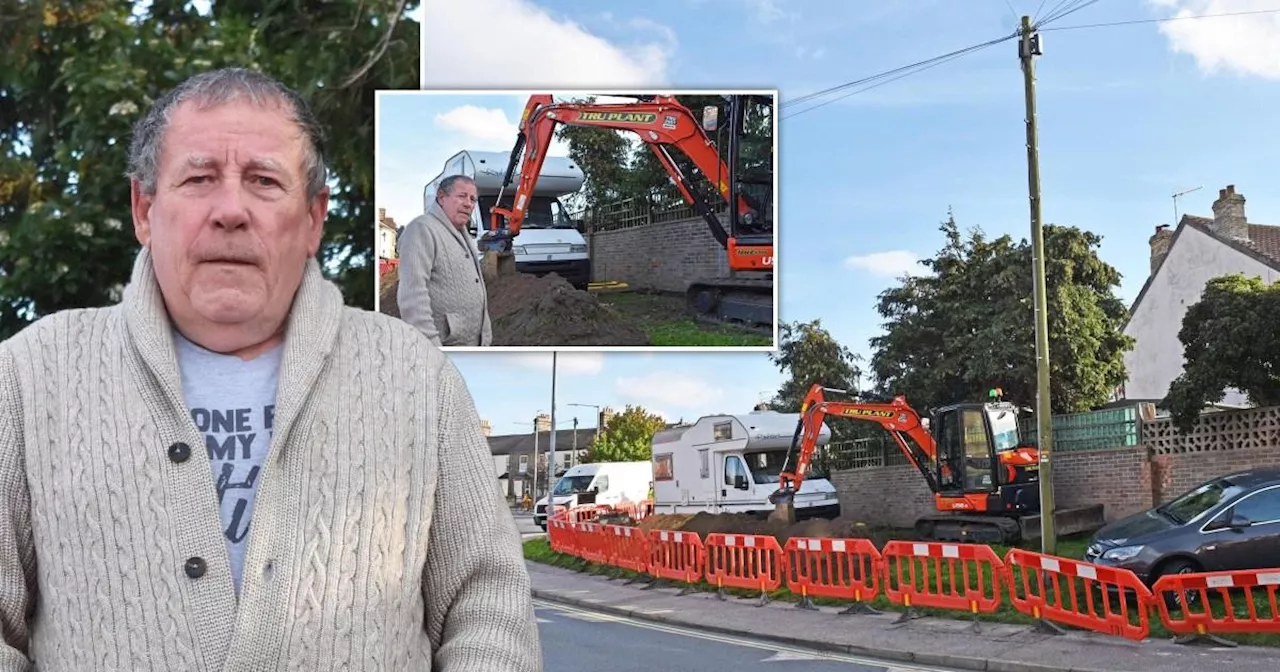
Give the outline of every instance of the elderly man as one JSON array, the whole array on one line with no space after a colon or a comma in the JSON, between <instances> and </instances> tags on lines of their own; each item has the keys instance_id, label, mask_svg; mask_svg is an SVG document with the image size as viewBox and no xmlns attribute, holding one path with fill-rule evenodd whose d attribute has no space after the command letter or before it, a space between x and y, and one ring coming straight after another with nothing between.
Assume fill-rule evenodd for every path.
<instances>
[{"instance_id":1,"label":"elderly man","mask_svg":"<svg viewBox=\"0 0 1280 672\"><path fill-rule=\"evenodd\" d=\"M132 213L141 250L120 305L50 314L0 346L0 671L173 670L538 671L541 653L518 534L493 481L491 460L469 392L455 367L418 332L397 320L344 306L339 290L322 276L316 257L329 203L318 122L298 95L266 76L231 68L192 78L166 96L137 124L131 150Z\"/></svg>"},{"instance_id":2,"label":"elderly man","mask_svg":"<svg viewBox=\"0 0 1280 672\"><path fill-rule=\"evenodd\" d=\"M425 213L407 224L398 242L399 272L397 303L402 319L416 327L435 344L441 346L490 346L492 338L485 283L473 240L467 228L477 201L475 182L464 175L452 175L440 181L435 198Z\"/></svg>"}]
</instances>

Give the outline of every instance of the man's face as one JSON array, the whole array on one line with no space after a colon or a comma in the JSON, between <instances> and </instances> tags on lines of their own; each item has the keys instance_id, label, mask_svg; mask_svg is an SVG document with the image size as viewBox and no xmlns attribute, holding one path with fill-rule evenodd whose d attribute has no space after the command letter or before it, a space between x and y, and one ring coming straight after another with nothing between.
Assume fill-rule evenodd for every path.
<instances>
[{"instance_id":1,"label":"man's face","mask_svg":"<svg viewBox=\"0 0 1280 672\"><path fill-rule=\"evenodd\" d=\"M176 108L163 138L155 194L149 197L133 184L135 231L140 242L151 249L157 277L169 311L176 321L211 327L244 326L249 332L277 328L287 314L309 257L317 253L328 203L327 190L308 202L304 169L305 137L280 106L260 107L247 102L235 101L201 111L189 103Z\"/></svg>"},{"instance_id":2,"label":"man's face","mask_svg":"<svg viewBox=\"0 0 1280 672\"><path fill-rule=\"evenodd\" d=\"M460 228L465 227L469 221L477 200L477 191L475 185L469 182L459 180L453 184L449 192L439 199L443 211L451 223Z\"/></svg>"}]
</instances>

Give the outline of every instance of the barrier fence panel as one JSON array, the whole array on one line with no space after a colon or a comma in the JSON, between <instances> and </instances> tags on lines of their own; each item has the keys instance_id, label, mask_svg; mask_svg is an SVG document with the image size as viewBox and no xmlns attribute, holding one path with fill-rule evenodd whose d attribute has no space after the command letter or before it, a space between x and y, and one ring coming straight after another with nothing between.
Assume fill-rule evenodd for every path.
<instances>
[{"instance_id":1,"label":"barrier fence panel","mask_svg":"<svg viewBox=\"0 0 1280 672\"><path fill-rule=\"evenodd\" d=\"M648 539L643 531L638 528L613 525L608 525L603 529L610 545L610 564L620 568L639 573L648 573L649 553Z\"/></svg>"},{"instance_id":2,"label":"barrier fence panel","mask_svg":"<svg viewBox=\"0 0 1280 672\"><path fill-rule=\"evenodd\" d=\"M569 522L564 518L557 517L548 519L548 527L547 531L548 543L553 551L566 554L577 555L576 549L573 548L573 544L572 533Z\"/></svg>"},{"instance_id":3,"label":"barrier fence panel","mask_svg":"<svg viewBox=\"0 0 1280 672\"><path fill-rule=\"evenodd\" d=\"M988 546L976 544L953 544L930 542L889 541L881 552L884 559L884 594L893 603L906 606L907 610L899 620L904 621L918 616L915 607L927 607L968 611L976 618L978 613L992 613L1001 606L1000 584L1004 568L999 556Z\"/></svg>"},{"instance_id":4,"label":"barrier fence panel","mask_svg":"<svg viewBox=\"0 0 1280 672\"><path fill-rule=\"evenodd\" d=\"M799 608L817 609L812 604L811 597L825 597L851 601L855 603L843 613L877 613L865 605L879 596L881 567L883 560L879 551L870 540L792 537L785 543L783 567L787 589L801 597Z\"/></svg>"},{"instance_id":5,"label":"barrier fence panel","mask_svg":"<svg viewBox=\"0 0 1280 672\"><path fill-rule=\"evenodd\" d=\"M694 584L698 583L703 577L705 565L705 548L700 536L694 533L660 530L650 530L648 534L649 556L648 571L655 578L687 583L686 592Z\"/></svg>"},{"instance_id":6,"label":"barrier fence panel","mask_svg":"<svg viewBox=\"0 0 1280 672\"><path fill-rule=\"evenodd\" d=\"M713 533L708 535L705 545L706 567L705 575L708 582L717 586L723 600L725 588L756 589L761 590L761 605L767 601L768 593L780 588L782 580L782 550L775 537L764 535L745 535Z\"/></svg>"},{"instance_id":7,"label":"barrier fence panel","mask_svg":"<svg viewBox=\"0 0 1280 672\"><path fill-rule=\"evenodd\" d=\"M1151 601L1158 610L1163 625L1172 632L1182 636L1214 638L1214 633L1280 633L1280 608L1276 593L1280 585L1280 569L1221 572L1166 575L1158 579L1152 589Z\"/></svg>"},{"instance_id":8,"label":"barrier fence panel","mask_svg":"<svg viewBox=\"0 0 1280 672\"><path fill-rule=\"evenodd\" d=\"M1046 555L1020 549L1012 549L1007 553L1005 562L1009 575L1011 604L1021 613L1052 623L1057 623L1140 641L1146 638L1150 631L1149 611L1150 591L1131 571Z\"/></svg>"},{"instance_id":9,"label":"barrier fence panel","mask_svg":"<svg viewBox=\"0 0 1280 672\"><path fill-rule=\"evenodd\" d=\"M578 546L580 550L580 557L586 561L601 564L608 564L608 539L602 532L602 526L596 523L578 523L573 526L578 532Z\"/></svg>"}]
</instances>

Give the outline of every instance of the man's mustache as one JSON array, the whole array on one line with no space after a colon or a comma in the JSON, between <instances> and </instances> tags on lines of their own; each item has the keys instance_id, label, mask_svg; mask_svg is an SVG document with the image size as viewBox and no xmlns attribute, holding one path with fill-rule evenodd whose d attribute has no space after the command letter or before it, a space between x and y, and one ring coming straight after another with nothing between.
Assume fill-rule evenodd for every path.
<instances>
[{"instance_id":1,"label":"man's mustache","mask_svg":"<svg viewBox=\"0 0 1280 672\"><path fill-rule=\"evenodd\" d=\"M238 263L259 265L261 257L256 251L239 248L217 248L208 250L201 250L195 256L196 263L222 262L227 263Z\"/></svg>"}]
</instances>

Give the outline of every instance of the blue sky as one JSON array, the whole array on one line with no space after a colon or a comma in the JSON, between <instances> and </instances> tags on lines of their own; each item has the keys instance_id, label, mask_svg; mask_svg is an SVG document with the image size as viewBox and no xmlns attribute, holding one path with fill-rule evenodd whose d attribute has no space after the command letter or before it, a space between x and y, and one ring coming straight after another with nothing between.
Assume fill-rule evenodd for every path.
<instances>
[{"instance_id":1,"label":"blue sky","mask_svg":"<svg viewBox=\"0 0 1280 672\"><path fill-rule=\"evenodd\" d=\"M1019 14L1045 13L1060 0L879 0L876 4L843 0L655 0L641 5L603 0L472 0L465 3L432 3L424 12L424 86L431 88L777 88L781 91L779 277L783 321L818 319L853 351L869 356L868 339L880 332L875 296L942 244L937 225L953 207L960 225L1025 238L1028 228L1022 82L1014 43L1006 42L862 93L799 114L784 101L1012 33ZM1156 226L1173 220L1173 192L1203 187L1179 200L1179 212L1208 215L1217 190L1231 183L1247 197L1250 221L1280 224L1280 200L1271 186L1278 140L1273 118L1280 101L1280 14L1265 14L1043 32L1045 54L1037 60L1044 221L1085 227L1104 237L1100 255L1125 275L1120 294L1131 302L1149 272L1148 239ZM782 379L763 353L574 355L561 355L557 415L594 413L564 404L645 405L675 418L746 410ZM520 432L538 411L550 411L550 354L515 355L460 353L453 355L496 433ZM1280 8L1276 0L1108 0L1096 2L1052 25L1058 27ZM423 137L439 132L424 112L416 128ZM423 182L440 169L428 163L418 168ZM501 48L519 34L524 50ZM395 144L418 142L409 132Z\"/></svg>"}]
</instances>

